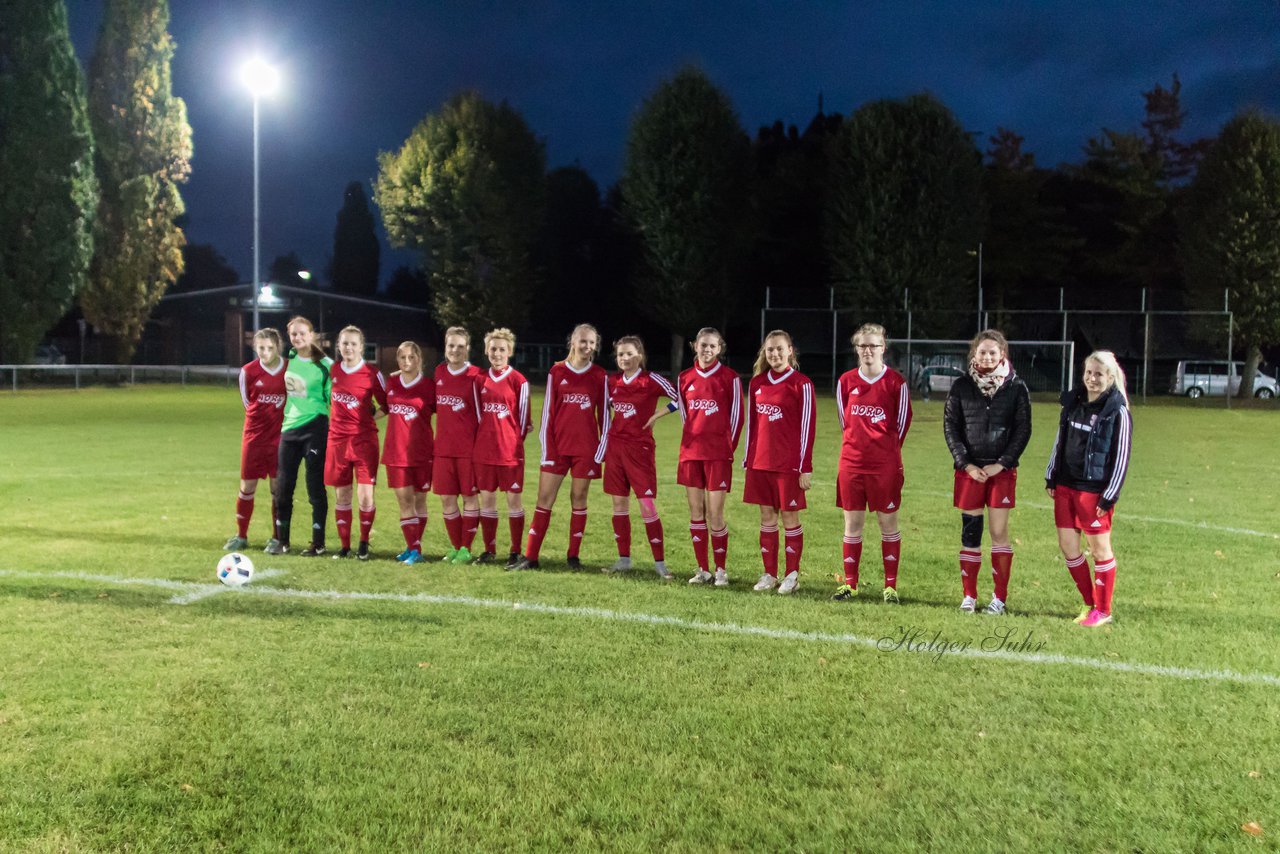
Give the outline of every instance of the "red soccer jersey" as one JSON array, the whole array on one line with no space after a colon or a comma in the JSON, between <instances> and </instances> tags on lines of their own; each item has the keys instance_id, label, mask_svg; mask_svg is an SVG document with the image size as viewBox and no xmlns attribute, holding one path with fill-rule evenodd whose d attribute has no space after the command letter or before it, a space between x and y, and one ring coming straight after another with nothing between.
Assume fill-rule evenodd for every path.
<instances>
[{"instance_id":1,"label":"red soccer jersey","mask_svg":"<svg viewBox=\"0 0 1280 854\"><path fill-rule=\"evenodd\" d=\"M531 418L528 380L521 374L509 366L503 373L495 374L492 369L484 372L481 393L481 418L475 441L475 461L486 465L505 466L523 464L523 440L531 430Z\"/></svg>"},{"instance_id":2,"label":"red soccer jersey","mask_svg":"<svg viewBox=\"0 0 1280 854\"><path fill-rule=\"evenodd\" d=\"M639 369L629 380L619 371L608 376L609 409L605 430L608 441L632 443L648 448L654 448L653 428L645 426L655 412L658 399L662 396L674 402L677 398L675 390L664 377L646 369Z\"/></svg>"},{"instance_id":3,"label":"red soccer jersey","mask_svg":"<svg viewBox=\"0 0 1280 854\"><path fill-rule=\"evenodd\" d=\"M564 360L554 364L549 372L540 432L543 463L557 462L561 457L592 458L598 463L603 461L607 438L603 433L608 402L607 374L604 369L593 363L580 371L572 369Z\"/></svg>"},{"instance_id":4,"label":"red soccer jersey","mask_svg":"<svg viewBox=\"0 0 1280 854\"><path fill-rule=\"evenodd\" d=\"M424 465L431 461L433 454L433 440L431 416L435 408L435 391L431 380L421 373L411 382L406 384L401 374L389 378L387 390L388 418L382 456L383 465L404 467Z\"/></svg>"},{"instance_id":5,"label":"red soccer jersey","mask_svg":"<svg viewBox=\"0 0 1280 854\"><path fill-rule=\"evenodd\" d=\"M456 374L446 363L442 363L435 369L435 402L436 422L435 457L470 458L474 451L476 434L480 419L480 391L483 380L481 369L468 363Z\"/></svg>"},{"instance_id":6,"label":"red soccer jersey","mask_svg":"<svg viewBox=\"0 0 1280 854\"><path fill-rule=\"evenodd\" d=\"M349 370L340 362L335 362L330 368L331 382L331 407L329 433L330 438L345 438L363 434L376 436L377 428L373 418L375 408L387 409L386 382L380 371L372 365L363 362L353 370Z\"/></svg>"},{"instance_id":7,"label":"red soccer jersey","mask_svg":"<svg viewBox=\"0 0 1280 854\"><path fill-rule=\"evenodd\" d=\"M767 471L812 473L812 457L815 434L814 390L810 379L795 369L789 369L778 376L770 369L752 379L748 388L747 404L745 468Z\"/></svg>"},{"instance_id":8,"label":"red soccer jersey","mask_svg":"<svg viewBox=\"0 0 1280 854\"><path fill-rule=\"evenodd\" d=\"M279 439L283 418L283 409L286 398L285 375L288 360L281 358L275 371L270 371L258 360L254 360L242 367L239 379L241 396L245 411L245 419L243 431L243 443L247 445L262 441L273 442Z\"/></svg>"},{"instance_id":9,"label":"red soccer jersey","mask_svg":"<svg viewBox=\"0 0 1280 854\"><path fill-rule=\"evenodd\" d=\"M708 372L704 372L696 366L681 372L678 382L678 399L684 420L679 460L731 460L738 445L743 423L741 415L741 388L738 374L726 365L717 361Z\"/></svg>"},{"instance_id":10,"label":"red soccer jersey","mask_svg":"<svg viewBox=\"0 0 1280 854\"><path fill-rule=\"evenodd\" d=\"M912 414L908 387L904 378L894 370L886 367L878 377L869 380L857 369L847 372L840 378L837 389L837 401L843 433L843 439L839 466L841 470L861 474L876 474L900 470L902 466L901 448L910 425Z\"/></svg>"}]
</instances>

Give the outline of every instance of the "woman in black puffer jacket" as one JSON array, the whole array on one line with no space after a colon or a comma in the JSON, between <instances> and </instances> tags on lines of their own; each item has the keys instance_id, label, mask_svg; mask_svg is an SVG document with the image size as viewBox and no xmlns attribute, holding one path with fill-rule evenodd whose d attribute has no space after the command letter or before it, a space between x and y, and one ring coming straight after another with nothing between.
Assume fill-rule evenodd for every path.
<instances>
[{"instance_id":1,"label":"woman in black puffer jacket","mask_svg":"<svg viewBox=\"0 0 1280 854\"><path fill-rule=\"evenodd\" d=\"M990 329L979 333L971 342L968 373L956 379L946 400L943 421L945 438L954 460L954 504L962 513L961 549L959 555L963 593L961 611L974 613L977 603L977 579L982 563L981 546L985 507L991 530L991 562L994 581L994 594L984 613L995 615L1004 613L1013 556L1008 523L1011 509L1015 506L1017 466L1030 438L1032 426L1029 394L1026 384L1015 374L1009 361L1007 340L1001 332Z\"/></svg>"}]
</instances>

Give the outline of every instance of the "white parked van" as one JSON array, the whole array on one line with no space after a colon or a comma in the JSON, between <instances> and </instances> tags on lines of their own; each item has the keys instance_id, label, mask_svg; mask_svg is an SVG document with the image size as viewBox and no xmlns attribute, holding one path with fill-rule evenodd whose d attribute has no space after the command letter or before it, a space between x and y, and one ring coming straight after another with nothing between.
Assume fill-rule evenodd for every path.
<instances>
[{"instance_id":1,"label":"white parked van","mask_svg":"<svg viewBox=\"0 0 1280 854\"><path fill-rule=\"evenodd\" d=\"M1238 361L1204 361L1180 361L1173 376L1170 388L1170 393L1195 398L1206 395L1219 396L1229 393L1233 396L1237 395L1242 379L1243 363ZM1266 375L1260 369L1256 375L1253 388L1253 397L1269 399L1280 393L1276 378Z\"/></svg>"}]
</instances>

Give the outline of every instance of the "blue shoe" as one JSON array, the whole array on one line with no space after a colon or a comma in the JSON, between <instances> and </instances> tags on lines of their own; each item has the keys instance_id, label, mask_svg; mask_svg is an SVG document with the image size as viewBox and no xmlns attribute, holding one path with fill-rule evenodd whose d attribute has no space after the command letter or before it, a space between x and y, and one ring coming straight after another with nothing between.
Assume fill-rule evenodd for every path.
<instances>
[{"instance_id":1,"label":"blue shoe","mask_svg":"<svg viewBox=\"0 0 1280 854\"><path fill-rule=\"evenodd\" d=\"M397 555L395 559L398 562L404 562L413 550L409 548L407 548Z\"/></svg>"},{"instance_id":2,"label":"blue shoe","mask_svg":"<svg viewBox=\"0 0 1280 854\"><path fill-rule=\"evenodd\" d=\"M426 560L418 550L410 550L404 558L400 562L407 566L428 562Z\"/></svg>"}]
</instances>

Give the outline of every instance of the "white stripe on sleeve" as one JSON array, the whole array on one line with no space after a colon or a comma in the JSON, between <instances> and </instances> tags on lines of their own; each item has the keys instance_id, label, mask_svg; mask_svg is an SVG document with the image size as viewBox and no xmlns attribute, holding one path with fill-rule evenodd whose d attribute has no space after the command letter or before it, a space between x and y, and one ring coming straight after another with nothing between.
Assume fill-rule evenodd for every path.
<instances>
[{"instance_id":1,"label":"white stripe on sleeve","mask_svg":"<svg viewBox=\"0 0 1280 854\"><path fill-rule=\"evenodd\" d=\"M250 408L250 402L247 387L247 379L245 370L242 369L239 376L239 386L243 405L246 411Z\"/></svg>"},{"instance_id":2,"label":"white stripe on sleeve","mask_svg":"<svg viewBox=\"0 0 1280 854\"><path fill-rule=\"evenodd\" d=\"M801 387L802 406L800 444L800 454L797 471L804 472L804 461L809 445L808 435L813 413L813 387L811 383L806 382Z\"/></svg>"},{"instance_id":3,"label":"white stripe on sleeve","mask_svg":"<svg viewBox=\"0 0 1280 854\"><path fill-rule=\"evenodd\" d=\"M547 433L550 410L553 404L553 374L549 371L539 434L539 439L541 450L541 464L545 465L553 462L547 458Z\"/></svg>"},{"instance_id":4,"label":"white stripe on sleeve","mask_svg":"<svg viewBox=\"0 0 1280 854\"><path fill-rule=\"evenodd\" d=\"M1127 407L1121 407L1119 414L1119 428L1115 437L1116 445L1115 464L1112 476L1103 495L1106 500L1114 502L1126 476L1130 453L1131 437L1131 418Z\"/></svg>"}]
</instances>

